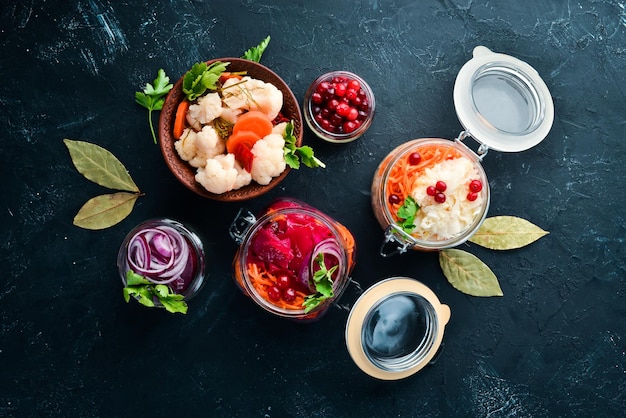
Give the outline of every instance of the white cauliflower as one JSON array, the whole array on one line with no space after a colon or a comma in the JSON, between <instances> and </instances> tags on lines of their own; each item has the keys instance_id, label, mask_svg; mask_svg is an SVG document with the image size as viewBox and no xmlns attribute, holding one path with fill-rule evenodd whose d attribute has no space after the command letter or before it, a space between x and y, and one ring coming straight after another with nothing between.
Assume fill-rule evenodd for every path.
<instances>
[{"instance_id":1,"label":"white cauliflower","mask_svg":"<svg viewBox=\"0 0 626 418\"><path fill-rule=\"evenodd\" d=\"M224 84L222 88L223 100L224 104L231 109L258 110L268 115L271 120L275 119L278 115L283 105L283 96L281 91L271 83L266 83L260 80L249 78L251 77L247 76L239 80L235 78L228 79Z\"/></svg>"},{"instance_id":2,"label":"white cauliflower","mask_svg":"<svg viewBox=\"0 0 626 418\"><path fill-rule=\"evenodd\" d=\"M206 165L207 160L224 153L225 149L225 143L218 135L214 128L210 126L204 126L200 132L196 132L188 128L184 130L180 140L176 141L174 145L180 157L194 167L202 167Z\"/></svg>"},{"instance_id":3,"label":"white cauliflower","mask_svg":"<svg viewBox=\"0 0 626 418\"><path fill-rule=\"evenodd\" d=\"M269 184L273 177L280 175L286 168L286 164L283 155L283 150L285 142L282 135L273 133L256 142L252 149L254 157L251 174L253 180L261 185L265 185Z\"/></svg>"},{"instance_id":4,"label":"white cauliflower","mask_svg":"<svg viewBox=\"0 0 626 418\"><path fill-rule=\"evenodd\" d=\"M222 102L218 93L209 93L199 98L196 104L190 104L186 117L188 124L198 131L205 125L211 122L222 115Z\"/></svg>"},{"instance_id":5,"label":"white cauliflower","mask_svg":"<svg viewBox=\"0 0 626 418\"><path fill-rule=\"evenodd\" d=\"M273 127L272 132L272 133L281 135L281 137L284 137L284 134L287 126L287 122L281 122Z\"/></svg>"},{"instance_id":6,"label":"white cauliflower","mask_svg":"<svg viewBox=\"0 0 626 418\"><path fill-rule=\"evenodd\" d=\"M205 189L212 193L219 194L233 190L237 180L238 172L235 166L234 154L223 154L207 160L205 167L198 168L195 178Z\"/></svg>"},{"instance_id":7,"label":"white cauliflower","mask_svg":"<svg viewBox=\"0 0 626 418\"><path fill-rule=\"evenodd\" d=\"M196 153L196 147L195 143L196 139L196 133L193 129L185 128L179 140L175 142L175 148L179 156L185 161L190 161L195 157Z\"/></svg>"},{"instance_id":8,"label":"white cauliflower","mask_svg":"<svg viewBox=\"0 0 626 418\"><path fill-rule=\"evenodd\" d=\"M228 107L223 107L222 110L221 118L226 121L233 124L235 123L240 115L243 111L242 109L232 109Z\"/></svg>"}]
</instances>

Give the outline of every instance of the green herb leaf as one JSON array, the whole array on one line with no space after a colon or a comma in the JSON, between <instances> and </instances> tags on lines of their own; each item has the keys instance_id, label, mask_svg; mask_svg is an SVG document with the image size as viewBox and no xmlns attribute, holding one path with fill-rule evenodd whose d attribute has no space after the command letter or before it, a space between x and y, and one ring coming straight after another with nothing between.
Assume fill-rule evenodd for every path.
<instances>
[{"instance_id":1,"label":"green herb leaf","mask_svg":"<svg viewBox=\"0 0 626 418\"><path fill-rule=\"evenodd\" d=\"M419 209L419 206L412 196L407 196L404 201L402 205L397 212L397 216L400 220L399 225L403 230L404 232L408 233L412 232L415 227L414 222L417 213Z\"/></svg>"},{"instance_id":2,"label":"green herb leaf","mask_svg":"<svg viewBox=\"0 0 626 418\"><path fill-rule=\"evenodd\" d=\"M98 230L107 228L118 223L128 216L131 212L137 199L141 195L127 192L117 192L117 193L101 195L90 199L84 204L74 218L73 223L79 227L92 230Z\"/></svg>"},{"instance_id":3,"label":"green herb leaf","mask_svg":"<svg viewBox=\"0 0 626 418\"><path fill-rule=\"evenodd\" d=\"M140 275L136 273L132 270L128 270L126 274L126 282L127 286L133 286L137 285L150 284L150 283L147 279Z\"/></svg>"},{"instance_id":4,"label":"green herb leaf","mask_svg":"<svg viewBox=\"0 0 626 418\"><path fill-rule=\"evenodd\" d=\"M497 277L495 275L488 266L475 256L467 252L456 249L448 249L439 251L439 262L445 276L450 284L458 290L464 293L474 296L486 297L495 296L503 296Z\"/></svg>"},{"instance_id":5,"label":"green herb leaf","mask_svg":"<svg viewBox=\"0 0 626 418\"><path fill-rule=\"evenodd\" d=\"M469 240L474 243L493 250L507 250L520 248L529 245L549 233L530 222L522 218L511 216L497 216L488 218L485 220L479 229Z\"/></svg>"},{"instance_id":6,"label":"green herb leaf","mask_svg":"<svg viewBox=\"0 0 626 418\"><path fill-rule=\"evenodd\" d=\"M257 62L260 62L261 57L263 53L267 47L270 41L270 36L268 35L258 46L248 49L241 58L246 59Z\"/></svg>"},{"instance_id":7,"label":"green herb leaf","mask_svg":"<svg viewBox=\"0 0 626 418\"><path fill-rule=\"evenodd\" d=\"M192 68L184 75L183 79L182 90L189 101L193 101L204 94L208 88L208 90L217 90L217 82L224 71L229 64L228 62L217 61L208 66L206 62L201 62L193 64Z\"/></svg>"},{"instance_id":8,"label":"green herb leaf","mask_svg":"<svg viewBox=\"0 0 626 418\"><path fill-rule=\"evenodd\" d=\"M64 139L64 142L68 149L73 163L77 170L86 178L104 187L111 189L133 192L139 192L139 189L132 179L124 165L109 151L97 145L88 142Z\"/></svg>"},{"instance_id":9,"label":"green herb leaf","mask_svg":"<svg viewBox=\"0 0 626 418\"><path fill-rule=\"evenodd\" d=\"M127 286L123 288L123 294L124 300L128 303L131 296L135 297L140 304L149 307L153 307L157 306L154 302L155 297L160 302L161 306L171 313L187 313L188 308L183 295L174 293L169 286L162 284L156 284L149 281L144 277L129 269L126 274L126 280Z\"/></svg>"},{"instance_id":10,"label":"green herb leaf","mask_svg":"<svg viewBox=\"0 0 626 418\"><path fill-rule=\"evenodd\" d=\"M332 276L338 267L337 264L330 269L327 268L324 262L324 256L322 252L316 256L315 261L319 264L319 269L314 273L313 278L317 293L306 296L303 302L304 312L308 313L324 301L334 296Z\"/></svg>"},{"instance_id":11,"label":"green herb leaf","mask_svg":"<svg viewBox=\"0 0 626 418\"><path fill-rule=\"evenodd\" d=\"M297 147L297 139L294 134L294 125L293 121L288 122L283 136L285 143L283 151L285 162L290 168L299 169L301 160L304 165L310 168L314 168L318 167L325 168L325 164L320 160L315 157L313 149L308 146Z\"/></svg>"},{"instance_id":12,"label":"green herb leaf","mask_svg":"<svg viewBox=\"0 0 626 418\"><path fill-rule=\"evenodd\" d=\"M135 92L135 102L148 109L148 118L152 136L155 144L157 143L156 135L152 119L152 111L162 109L167 94L173 87L169 78L165 73L163 69L159 69L153 84L147 83L143 91L144 92Z\"/></svg>"}]
</instances>

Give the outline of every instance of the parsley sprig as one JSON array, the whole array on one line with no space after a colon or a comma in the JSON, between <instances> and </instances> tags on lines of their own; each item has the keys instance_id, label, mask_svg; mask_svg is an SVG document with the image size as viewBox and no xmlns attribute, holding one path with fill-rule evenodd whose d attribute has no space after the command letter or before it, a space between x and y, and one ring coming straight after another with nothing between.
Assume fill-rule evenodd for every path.
<instances>
[{"instance_id":1,"label":"parsley sprig","mask_svg":"<svg viewBox=\"0 0 626 418\"><path fill-rule=\"evenodd\" d=\"M260 62L261 57L263 53L267 47L270 41L270 36L268 35L260 44L247 50L241 58L246 59L257 62Z\"/></svg>"},{"instance_id":2,"label":"parsley sprig","mask_svg":"<svg viewBox=\"0 0 626 418\"><path fill-rule=\"evenodd\" d=\"M150 127L154 142L156 145L157 141L152 119L152 110L161 110L165 101L165 97L169 91L174 87L169 78L165 73L163 69L158 69L157 77L152 84L148 83L142 92L135 92L135 101L142 106L148 109L148 116Z\"/></svg>"},{"instance_id":3,"label":"parsley sprig","mask_svg":"<svg viewBox=\"0 0 626 418\"><path fill-rule=\"evenodd\" d=\"M217 61L209 65L205 62L200 62L193 64L192 68L186 72L183 78L182 90L185 94L188 101L193 101L204 94L208 88L208 90L217 90L217 82L224 71L229 64L229 62Z\"/></svg>"},{"instance_id":4,"label":"parsley sprig","mask_svg":"<svg viewBox=\"0 0 626 418\"><path fill-rule=\"evenodd\" d=\"M407 196L404 201L402 205L397 212L397 216L399 219L399 225L405 233L411 233L415 227L414 222L416 215L419 210L419 206L412 196Z\"/></svg>"},{"instance_id":5,"label":"parsley sprig","mask_svg":"<svg viewBox=\"0 0 626 418\"><path fill-rule=\"evenodd\" d=\"M169 286L161 284L155 284L150 282L144 277L129 269L126 275L127 286L123 288L123 292L124 300L128 303L132 295L144 306L151 307L155 306L154 298L157 298L163 307L169 312L186 314L188 308L183 295L174 293Z\"/></svg>"},{"instance_id":6,"label":"parsley sprig","mask_svg":"<svg viewBox=\"0 0 626 418\"><path fill-rule=\"evenodd\" d=\"M326 166L322 161L315 157L313 149L309 146L305 146L297 147L296 142L297 140L294 134L294 127L293 120L287 123L284 135L285 144L284 147L284 158L287 165L294 169L299 169L301 160L304 165L310 168L314 168L318 167L325 168Z\"/></svg>"},{"instance_id":7,"label":"parsley sprig","mask_svg":"<svg viewBox=\"0 0 626 418\"><path fill-rule=\"evenodd\" d=\"M313 276L313 280L316 288L316 293L311 295L306 296L303 302L304 312L308 313L324 301L334 296L332 276L339 266L337 264L328 270L324 262L324 253L319 253L315 259L319 266L319 270L316 271Z\"/></svg>"}]
</instances>

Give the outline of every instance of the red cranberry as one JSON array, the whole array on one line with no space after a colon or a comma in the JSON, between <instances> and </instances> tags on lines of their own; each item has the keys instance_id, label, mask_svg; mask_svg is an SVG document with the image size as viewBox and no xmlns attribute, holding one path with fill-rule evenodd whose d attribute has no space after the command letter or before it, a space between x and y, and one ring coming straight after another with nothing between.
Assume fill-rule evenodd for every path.
<instances>
[{"instance_id":1,"label":"red cranberry","mask_svg":"<svg viewBox=\"0 0 626 418\"><path fill-rule=\"evenodd\" d=\"M287 288L283 293L283 295L282 296L284 301L288 303L294 302L296 298L296 291L292 288Z\"/></svg>"},{"instance_id":2,"label":"red cranberry","mask_svg":"<svg viewBox=\"0 0 626 418\"><path fill-rule=\"evenodd\" d=\"M447 188L447 186L445 182L441 181L437 181L435 185L436 190L440 192L445 192L445 191Z\"/></svg>"},{"instance_id":3,"label":"red cranberry","mask_svg":"<svg viewBox=\"0 0 626 418\"><path fill-rule=\"evenodd\" d=\"M444 193L440 192L439 192L435 194L434 199L437 203L444 203L446 200L446 196Z\"/></svg>"},{"instance_id":4,"label":"red cranberry","mask_svg":"<svg viewBox=\"0 0 626 418\"><path fill-rule=\"evenodd\" d=\"M401 197L395 194L391 194L388 198L389 203L393 205L398 204L400 204L402 201Z\"/></svg>"},{"instance_id":5,"label":"red cranberry","mask_svg":"<svg viewBox=\"0 0 626 418\"><path fill-rule=\"evenodd\" d=\"M348 82L348 88L353 89L358 91L361 87L360 82L356 80L353 79Z\"/></svg>"},{"instance_id":6,"label":"red cranberry","mask_svg":"<svg viewBox=\"0 0 626 418\"><path fill-rule=\"evenodd\" d=\"M433 186L428 186L426 189L426 191L427 195L431 196L435 196L437 193L437 191L435 187Z\"/></svg>"},{"instance_id":7,"label":"red cranberry","mask_svg":"<svg viewBox=\"0 0 626 418\"><path fill-rule=\"evenodd\" d=\"M409 155L408 161L410 165L416 165L420 163L421 161L421 154L420 156L419 152L414 152Z\"/></svg>"},{"instance_id":8,"label":"red cranberry","mask_svg":"<svg viewBox=\"0 0 626 418\"><path fill-rule=\"evenodd\" d=\"M469 192L466 197L468 201L475 201L478 197L478 193L474 192Z\"/></svg>"},{"instance_id":9,"label":"red cranberry","mask_svg":"<svg viewBox=\"0 0 626 418\"><path fill-rule=\"evenodd\" d=\"M276 286L271 286L268 290L268 296L270 300L276 302L280 300L281 298L281 293L280 289Z\"/></svg>"},{"instance_id":10,"label":"red cranberry","mask_svg":"<svg viewBox=\"0 0 626 418\"><path fill-rule=\"evenodd\" d=\"M344 122L342 126L344 133L351 133L355 131L358 127L356 121L352 121L348 120L349 121Z\"/></svg>"},{"instance_id":11,"label":"red cranberry","mask_svg":"<svg viewBox=\"0 0 626 418\"><path fill-rule=\"evenodd\" d=\"M472 180L469 184L469 188L470 192L472 192L477 193L481 191L483 186L481 181L479 180Z\"/></svg>"}]
</instances>

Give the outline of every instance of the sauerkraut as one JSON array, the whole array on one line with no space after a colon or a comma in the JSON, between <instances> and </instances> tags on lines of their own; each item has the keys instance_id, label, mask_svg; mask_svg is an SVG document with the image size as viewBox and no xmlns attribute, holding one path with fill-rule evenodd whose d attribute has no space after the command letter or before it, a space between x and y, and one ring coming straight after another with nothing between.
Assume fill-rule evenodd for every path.
<instances>
[{"instance_id":1,"label":"sauerkraut","mask_svg":"<svg viewBox=\"0 0 626 418\"><path fill-rule=\"evenodd\" d=\"M471 201L467 199L469 183L474 179L480 178L480 174L473 162L464 157L460 157L443 161L425 169L423 173L416 178L411 195L419 206L414 221L415 229L410 234L418 238L428 240L443 240L452 238L466 231L480 214L483 206L483 197L480 193L475 200ZM437 203L432 196L427 194L427 187L434 185L438 181L444 181L447 187L445 191L446 198L444 203Z\"/></svg>"}]
</instances>

